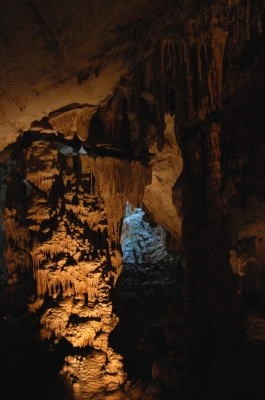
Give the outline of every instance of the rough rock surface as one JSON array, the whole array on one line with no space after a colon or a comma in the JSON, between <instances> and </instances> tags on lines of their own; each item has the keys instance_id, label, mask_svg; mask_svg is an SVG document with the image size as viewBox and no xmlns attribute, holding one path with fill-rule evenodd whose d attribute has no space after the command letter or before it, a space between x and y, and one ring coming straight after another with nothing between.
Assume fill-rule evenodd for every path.
<instances>
[{"instance_id":1,"label":"rough rock surface","mask_svg":"<svg viewBox=\"0 0 265 400\"><path fill-rule=\"evenodd\" d=\"M132 208L129 203L127 203L125 216L123 221L121 235L120 239L123 253L123 263L140 264L143 262L159 262L164 265L174 265L178 261L166 251L166 237L167 233L165 229L161 224L153 227L150 224L143 221L144 213L141 208Z\"/></svg>"},{"instance_id":2,"label":"rough rock surface","mask_svg":"<svg viewBox=\"0 0 265 400\"><path fill-rule=\"evenodd\" d=\"M154 220L165 227L170 233L175 240L175 246L180 252L181 246L181 219L172 203L172 188L182 172L182 158L181 153L176 141L174 129L174 118L167 114L165 118L166 125L164 135L164 143L163 150L158 152L156 143L150 143L149 151L154 154L151 160L150 165L152 172L152 183L145 188L143 201L144 205L144 209L147 214L152 214Z\"/></svg>"},{"instance_id":3,"label":"rough rock surface","mask_svg":"<svg viewBox=\"0 0 265 400\"><path fill-rule=\"evenodd\" d=\"M118 232L125 209L127 197L136 207L140 205L145 185L149 182L148 168L142 167L140 163L108 158L102 163L99 158L94 159L82 150L78 153L66 152L61 153L56 143L36 141L21 153L21 164L10 171L4 217L7 240L6 258L8 274L8 286L2 297L2 312L12 317L19 309L24 310L26 297L19 286L23 279L25 290L32 286L32 280L26 278L32 272L36 287L29 299L28 308L31 313L37 313L40 326L40 339L43 341L52 339L56 344L63 338L72 345L73 351L66 357L62 374L72 382L73 392L78 399L90 397L96 394L102 398L110 392L123 392L122 386L127 377L123 370L122 357L109 347L108 336L118 322L118 318L113 312L110 290L114 288L117 279L121 271L121 258ZM12 302L8 301L8 295L15 293L20 296ZM79 350L83 348L90 349L85 357ZM109 178L109 186L105 183Z\"/></svg>"}]
</instances>

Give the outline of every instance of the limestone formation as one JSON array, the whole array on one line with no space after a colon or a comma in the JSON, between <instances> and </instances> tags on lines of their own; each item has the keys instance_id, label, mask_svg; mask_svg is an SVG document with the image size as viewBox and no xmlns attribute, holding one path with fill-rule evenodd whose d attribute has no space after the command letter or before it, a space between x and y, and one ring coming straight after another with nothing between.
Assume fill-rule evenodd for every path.
<instances>
[{"instance_id":1,"label":"limestone formation","mask_svg":"<svg viewBox=\"0 0 265 400\"><path fill-rule=\"evenodd\" d=\"M36 290L28 305L31 313L38 313L40 325L40 339L58 341L64 338L76 349L77 355L67 357L62 373L72 380L74 394L80 399L100 392L121 390L126 377L122 367L122 357L118 355L109 347L108 336L118 322L118 318L113 312L110 290L114 287L121 270L121 251L119 239L119 233L127 198L137 207L143 196L144 188L149 181L149 171L137 161L94 158L83 151L77 154L61 154L56 143L38 141L27 147L21 155L23 162L16 171L11 171L19 181L25 192L25 203L21 202L20 196L12 198L4 210L4 217L8 246L6 253L6 259L10 285L16 284L18 272L31 272L36 283ZM79 356L78 349L88 347L94 350L94 355L86 357ZM83 376L91 367L91 358L95 359L94 375L89 379ZM10 175L7 196L11 195L14 182ZM28 192L22 178L24 172L27 185L31 188ZM103 364L105 372L101 372ZM72 375L76 376L73 382Z\"/></svg>"}]
</instances>

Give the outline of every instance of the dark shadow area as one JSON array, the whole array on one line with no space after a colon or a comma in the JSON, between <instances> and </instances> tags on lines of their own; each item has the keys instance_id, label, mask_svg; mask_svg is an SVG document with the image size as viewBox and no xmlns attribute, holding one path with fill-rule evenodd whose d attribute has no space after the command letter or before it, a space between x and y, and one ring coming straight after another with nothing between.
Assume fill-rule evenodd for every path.
<instances>
[{"instance_id":1,"label":"dark shadow area","mask_svg":"<svg viewBox=\"0 0 265 400\"><path fill-rule=\"evenodd\" d=\"M0 376L1 400L37 400L47 400L70 399L68 390L58 374L62 367L65 353L65 343L59 344L55 350L52 345L48 346L38 343L37 336L37 326L35 329L30 314L21 314L20 318L5 318L0 321Z\"/></svg>"}]
</instances>

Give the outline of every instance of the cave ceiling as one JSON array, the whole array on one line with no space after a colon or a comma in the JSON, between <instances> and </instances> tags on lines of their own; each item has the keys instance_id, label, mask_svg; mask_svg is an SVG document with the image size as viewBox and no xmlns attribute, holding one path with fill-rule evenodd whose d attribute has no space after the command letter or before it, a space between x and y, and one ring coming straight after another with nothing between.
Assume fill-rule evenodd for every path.
<instances>
[{"instance_id":1,"label":"cave ceiling","mask_svg":"<svg viewBox=\"0 0 265 400\"><path fill-rule=\"evenodd\" d=\"M75 109L77 115L81 111L86 115L79 118L88 121L97 108L106 104L123 76L133 80L132 87L145 94L144 99L150 103L152 95L164 113L164 108L173 110L174 106L162 104L161 88L154 84L155 80L170 90L177 89L176 102L181 115L177 116L180 120L200 121L205 119L206 114L221 107L221 97L227 97L227 90L231 92L247 81L239 75L235 84L235 70L225 79L229 88L222 92L223 74L223 67L242 56L246 40L250 40L250 29L254 35L261 33L262 2L244 3L237 0L215 1L206 0L198 2L191 0L153 2L141 0L127 1L116 0L111 2L95 1L86 2L65 0L51 3L45 0L35 0L7 1L1 0L0 79L0 120L1 150L16 140L21 133L30 129L34 121L40 121L48 117L51 130L62 131L69 139L69 130L62 121L52 118L63 110ZM78 130L75 126L77 116L66 115L67 126L71 121L73 133ZM134 114L140 113L135 105Z\"/></svg>"},{"instance_id":2,"label":"cave ceiling","mask_svg":"<svg viewBox=\"0 0 265 400\"><path fill-rule=\"evenodd\" d=\"M116 0L111 2L101 1L67 1L57 2L20 0L22 1L1 1L1 42L0 47L1 61L0 82L1 138L1 149L15 140L20 132L29 129L33 121L40 120L55 111L69 105L98 107L99 104L104 103L113 92L123 74L127 72L131 59L137 51L136 37L142 24L153 24L167 9L172 8L171 2L166 2L162 5L157 2L135 1L122 1Z\"/></svg>"}]
</instances>

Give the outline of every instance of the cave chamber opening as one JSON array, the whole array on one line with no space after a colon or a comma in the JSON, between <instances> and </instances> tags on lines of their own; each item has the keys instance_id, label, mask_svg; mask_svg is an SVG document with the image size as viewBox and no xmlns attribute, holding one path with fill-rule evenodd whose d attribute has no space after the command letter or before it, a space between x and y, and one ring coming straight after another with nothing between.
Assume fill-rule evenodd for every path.
<instances>
[{"instance_id":1,"label":"cave chamber opening","mask_svg":"<svg viewBox=\"0 0 265 400\"><path fill-rule=\"evenodd\" d=\"M169 354L172 350L169 343L169 332L172 328L170 318L170 310L174 315L176 304L182 303L182 289L184 276L185 262L182 254L170 254L167 250L167 238L169 234L164 226L158 223L142 210L146 208L142 203L140 207L132 207L127 200L121 231L121 243L123 258L123 268L117 284L114 307L120 319L119 323L110 335L110 343L124 358L124 364L129 380L134 383L141 379L147 387L150 380L158 378L161 373L165 375L163 379L170 381L169 376L165 377L169 370Z\"/></svg>"}]
</instances>

